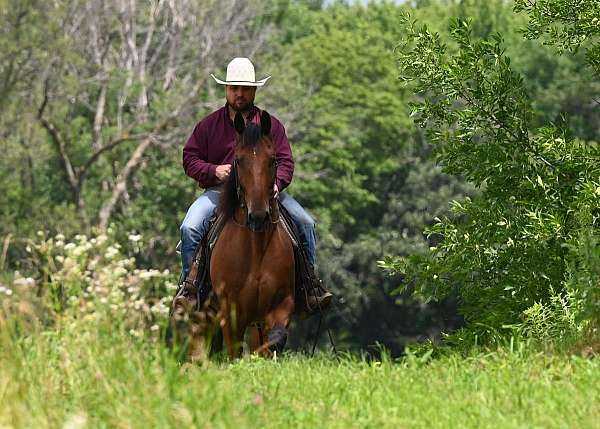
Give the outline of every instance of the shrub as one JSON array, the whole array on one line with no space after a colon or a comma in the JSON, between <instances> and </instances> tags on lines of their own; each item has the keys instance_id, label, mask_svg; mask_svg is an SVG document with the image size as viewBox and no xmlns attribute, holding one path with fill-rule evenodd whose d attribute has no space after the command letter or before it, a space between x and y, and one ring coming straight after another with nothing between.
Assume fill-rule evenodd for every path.
<instances>
[{"instance_id":1,"label":"shrub","mask_svg":"<svg viewBox=\"0 0 600 429\"><path fill-rule=\"evenodd\" d=\"M5 320L20 320L16 313L26 313L44 325L59 326L66 323L90 322L81 324L81 328L100 328L124 330L134 336L158 336L161 328L166 322L171 298L177 286L173 281L173 275L167 270L137 269L133 255L124 255L119 244L105 234L93 236L78 235L68 242L62 234L47 239L41 231L38 239L27 245L29 273L24 275L17 271L11 274L7 285L0 285L0 298ZM130 234L131 249L140 249L142 236Z\"/></svg>"}]
</instances>

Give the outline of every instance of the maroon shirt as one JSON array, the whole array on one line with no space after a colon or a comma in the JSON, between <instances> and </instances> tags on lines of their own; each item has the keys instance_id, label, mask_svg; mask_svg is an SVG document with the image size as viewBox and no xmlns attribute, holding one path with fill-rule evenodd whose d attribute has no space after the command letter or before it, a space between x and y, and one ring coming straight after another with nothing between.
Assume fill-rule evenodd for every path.
<instances>
[{"instance_id":1,"label":"maroon shirt","mask_svg":"<svg viewBox=\"0 0 600 429\"><path fill-rule=\"evenodd\" d=\"M233 163L235 142L235 131L233 122L229 116L227 105L207 116L197 124L183 149L183 166L186 174L198 181L200 186L204 188L209 188L221 184L215 173L217 165ZM277 118L271 115L271 132L276 152L277 166L276 183L280 191L289 185L293 178L294 164L291 148L283 126ZM260 110L253 106L246 120L260 124Z\"/></svg>"}]
</instances>

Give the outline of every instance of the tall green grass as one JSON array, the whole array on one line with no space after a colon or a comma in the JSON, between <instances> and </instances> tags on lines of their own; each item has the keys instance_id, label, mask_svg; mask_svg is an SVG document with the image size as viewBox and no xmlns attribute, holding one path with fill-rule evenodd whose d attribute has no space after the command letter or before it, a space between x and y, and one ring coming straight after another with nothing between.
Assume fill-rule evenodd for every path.
<instances>
[{"instance_id":1,"label":"tall green grass","mask_svg":"<svg viewBox=\"0 0 600 429\"><path fill-rule=\"evenodd\" d=\"M314 358L289 354L272 361L249 357L230 363L205 362L198 365L183 365L157 340L140 338L107 323L97 325L89 321L66 322L53 328L22 335L18 333L14 321L2 322L0 361L0 427L30 428L35 427L115 427L120 428L141 427L328 427L337 428L372 427L409 428L432 427L544 427L600 427L600 363L594 359L519 350L500 349L492 352L467 355L452 354L435 359L410 355L399 361L373 361L347 356L339 360L325 354Z\"/></svg>"}]
</instances>

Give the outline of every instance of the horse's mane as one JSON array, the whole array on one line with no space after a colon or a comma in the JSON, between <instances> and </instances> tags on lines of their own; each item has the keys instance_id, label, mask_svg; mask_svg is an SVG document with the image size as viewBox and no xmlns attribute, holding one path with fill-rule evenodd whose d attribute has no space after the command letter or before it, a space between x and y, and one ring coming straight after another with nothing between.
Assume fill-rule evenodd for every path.
<instances>
[{"instance_id":1,"label":"horse's mane","mask_svg":"<svg viewBox=\"0 0 600 429\"><path fill-rule=\"evenodd\" d=\"M219 215L224 215L227 220L234 215L235 210L240 204L236 187L236 179L237 171L232 164L232 170L227 180L223 186L222 192L217 210ZM254 123L250 123L246 127L240 141L241 148L255 148L259 141L261 136L261 127Z\"/></svg>"}]
</instances>

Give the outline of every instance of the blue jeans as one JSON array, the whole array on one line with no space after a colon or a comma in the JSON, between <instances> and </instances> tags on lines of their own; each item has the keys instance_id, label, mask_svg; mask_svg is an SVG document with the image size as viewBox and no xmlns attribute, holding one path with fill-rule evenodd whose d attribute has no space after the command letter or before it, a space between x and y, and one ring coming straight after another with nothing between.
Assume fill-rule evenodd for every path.
<instances>
[{"instance_id":1,"label":"blue jeans","mask_svg":"<svg viewBox=\"0 0 600 429\"><path fill-rule=\"evenodd\" d=\"M213 188L206 190L189 208L180 228L181 236L182 280L186 278L189 272L192 258L197 246L207 231L209 221L217 207L219 200L220 191ZM316 243L315 222L312 218L295 199L285 192L280 192L279 197L282 204L294 220L300 235L300 239L306 250L310 264L314 267L316 260Z\"/></svg>"}]
</instances>

